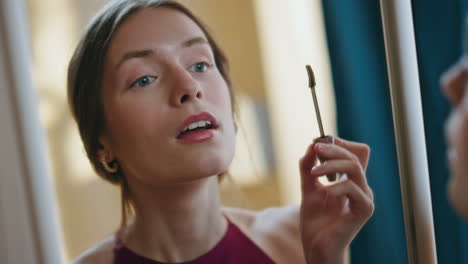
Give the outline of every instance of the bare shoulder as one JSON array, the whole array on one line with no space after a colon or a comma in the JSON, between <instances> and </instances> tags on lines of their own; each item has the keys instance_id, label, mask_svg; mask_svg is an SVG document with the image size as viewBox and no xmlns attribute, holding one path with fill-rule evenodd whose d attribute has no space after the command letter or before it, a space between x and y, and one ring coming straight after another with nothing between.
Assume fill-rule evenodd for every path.
<instances>
[{"instance_id":1,"label":"bare shoulder","mask_svg":"<svg viewBox=\"0 0 468 264\"><path fill-rule=\"evenodd\" d=\"M279 231L283 235L290 235L295 236L300 234L300 213L299 206L291 205L292 206L275 207L269 208L264 210L257 213L256 218L256 225L255 227L266 232L270 232L273 231L277 234Z\"/></svg>"},{"instance_id":2,"label":"bare shoulder","mask_svg":"<svg viewBox=\"0 0 468 264\"><path fill-rule=\"evenodd\" d=\"M112 235L101 241L93 247L87 250L81 255L72 261L70 264L109 264L113 263L113 250L115 242L115 237L116 236Z\"/></svg>"},{"instance_id":3,"label":"bare shoulder","mask_svg":"<svg viewBox=\"0 0 468 264\"><path fill-rule=\"evenodd\" d=\"M225 208L224 211L228 217L233 222L247 235L260 246L274 259L276 263L304 263L303 249L302 244L300 230L300 211L299 206L295 205L294 206L272 207L257 212L243 209L233 208Z\"/></svg>"},{"instance_id":4,"label":"bare shoulder","mask_svg":"<svg viewBox=\"0 0 468 264\"><path fill-rule=\"evenodd\" d=\"M290 206L272 207L259 211L255 211L238 208L232 208L228 207L224 208L224 212L237 224L240 224L247 227L253 231L273 235L280 233L284 235L288 234L293 236L300 235L299 206L295 205Z\"/></svg>"}]
</instances>

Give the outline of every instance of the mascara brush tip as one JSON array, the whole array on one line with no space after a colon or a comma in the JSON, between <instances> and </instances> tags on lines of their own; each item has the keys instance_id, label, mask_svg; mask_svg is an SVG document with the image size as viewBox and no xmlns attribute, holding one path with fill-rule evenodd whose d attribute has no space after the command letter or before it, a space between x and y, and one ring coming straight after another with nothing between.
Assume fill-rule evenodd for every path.
<instances>
[{"instance_id":1,"label":"mascara brush tip","mask_svg":"<svg viewBox=\"0 0 468 264\"><path fill-rule=\"evenodd\" d=\"M309 87L311 88L315 87L316 84L314 74L312 69L310 65L306 65L306 69L308 74L309 80Z\"/></svg>"}]
</instances>

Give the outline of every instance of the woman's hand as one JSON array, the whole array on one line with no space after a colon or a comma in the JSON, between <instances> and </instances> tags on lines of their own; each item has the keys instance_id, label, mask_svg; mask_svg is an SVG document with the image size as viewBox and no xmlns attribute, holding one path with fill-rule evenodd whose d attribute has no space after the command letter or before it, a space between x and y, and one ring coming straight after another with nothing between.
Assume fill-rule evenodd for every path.
<instances>
[{"instance_id":1,"label":"woman's hand","mask_svg":"<svg viewBox=\"0 0 468 264\"><path fill-rule=\"evenodd\" d=\"M348 141L335 137L335 144L314 143L310 145L305 155L300 161L300 167L302 187L301 220L301 226L302 240L307 264L318 263L322 264L333 263L343 263L346 249L359 231L371 216L374 210L373 193L368 184L365 176L370 150L367 145ZM317 180L321 176L335 173L343 173L345 176L335 184L324 186ZM322 164L315 167L318 157L328 160Z\"/></svg>"}]
</instances>

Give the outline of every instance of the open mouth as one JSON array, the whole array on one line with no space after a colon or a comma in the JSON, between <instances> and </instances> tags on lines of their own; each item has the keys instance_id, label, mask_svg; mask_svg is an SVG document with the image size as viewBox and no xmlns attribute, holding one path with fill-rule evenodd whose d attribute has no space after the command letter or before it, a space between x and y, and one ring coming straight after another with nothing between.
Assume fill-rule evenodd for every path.
<instances>
[{"instance_id":1,"label":"open mouth","mask_svg":"<svg viewBox=\"0 0 468 264\"><path fill-rule=\"evenodd\" d=\"M193 123L184 129L177 137L179 139L189 134L211 129L216 129L217 127L209 121L199 121Z\"/></svg>"},{"instance_id":2,"label":"open mouth","mask_svg":"<svg viewBox=\"0 0 468 264\"><path fill-rule=\"evenodd\" d=\"M198 114L190 116L183 122L179 128L177 137L175 138L180 139L191 134L201 133L201 132L213 129L217 129L218 125L216 119L210 114L206 112L203 112Z\"/></svg>"}]
</instances>

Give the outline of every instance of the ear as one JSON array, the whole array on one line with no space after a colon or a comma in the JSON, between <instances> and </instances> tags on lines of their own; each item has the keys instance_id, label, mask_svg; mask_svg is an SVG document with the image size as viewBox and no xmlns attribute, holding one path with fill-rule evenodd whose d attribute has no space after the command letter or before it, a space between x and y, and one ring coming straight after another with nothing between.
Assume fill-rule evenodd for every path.
<instances>
[{"instance_id":1,"label":"ear","mask_svg":"<svg viewBox=\"0 0 468 264\"><path fill-rule=\"evenodd\" d=\"M106 162L110 162L114 160L115 158L115 156L112 150L109 138L105 135L101 135L99 138L99 143L98 156L99 160L101 160L104 158Z\"/></svg>"}]
</instances>

